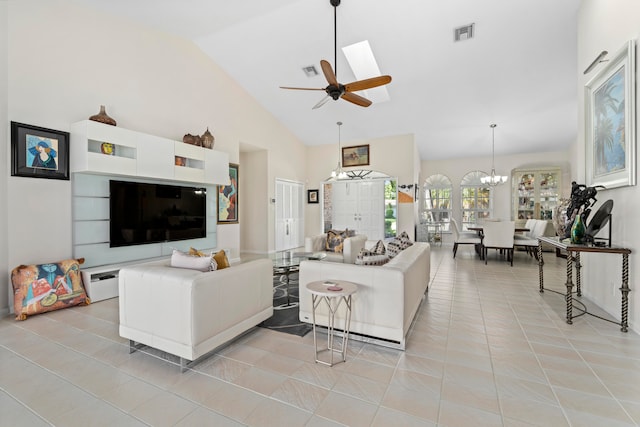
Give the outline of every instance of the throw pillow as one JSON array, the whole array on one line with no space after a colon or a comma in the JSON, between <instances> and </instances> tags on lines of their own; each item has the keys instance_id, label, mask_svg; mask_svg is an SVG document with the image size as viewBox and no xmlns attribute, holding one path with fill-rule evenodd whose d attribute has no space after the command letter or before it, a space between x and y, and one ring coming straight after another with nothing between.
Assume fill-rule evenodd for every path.
<instances>
[{"instance_id":1,"label":"throw pillow","mask_svg":"<svg viewBox=\"0 0 640 427\"><path fill-rule=\"evenodd\" d=\"M209 259L210 259L211 265L210 271L215 271L219 268L217 262L214 257L214 253L212 252L208 254L192 247L190 247L189 254L189 255L201 257L205 257Z\"/></svg>"},{"instance_id":2,"label":"throw pillow","mask_svg":"<svg viewBox=\"0 0 640 427\"><path fill-rule=\"evenodd\" d=\"M343 252L344 239L347 238L347 233L345 229L345 231L333 230L329 230L327 233L326 244L325 249L332 252L341 253Z\"/></svg>"},{"instance_id":3,"label":"throw pillow","mask_svg":"<svg viewBox=\"0 0 640 427\"><path fill-rule=\"evenodd\" d=\"M172 254L171 261L171 267L190 269L201 271L211 271L211 261L209 257L202 257L195 255L191 255L174 249Z\"/></svg>"},{"instance_id":4,"label":"throw pillow","mask_svg":"<svg viewBox=\"0 0 640 427\"><path fill-rule=\"evenodd\" d=\"M389 262L389 257L385 254L378 254L375 252L367 250L362 248L356 258L355 263L357 265L383 265Z\"/></svg>"},{"instance_id":5,"label":"throw pillow","mask_svg":"<svg viewBox=\"0 0 640 427\"><path fill-rule=\"evenodd\" d=\"M12 270L11 277L14 295L14 310L17 320L24 320L30 315L61 309L82 304L89 305L90 301L86 294L81 277L80 265L85 261L82 259L70 259L48 264L34 265L20 265Z\"/></svg>"},{"instance_id":6,"label":"throw pillow","mask_svg":"<svg viewBox=\"0 0 640 427\"><path fill-rule=\"evenodd\" d=\"M220 250L220 251L212 255L217 264L217 269L221 270L222 269L230 267L230 264L224 250Z\"/></svg>"},{"instance_id":7,"label":"throw pillow","mask_svg":"<svg viewBox=\"0 0 640 427\"><path fill-rule=\"evenodd\" d=\"M403 250L407 248L413 244L409 237L407 233L403 231L400 236L398 236L392 241L387 245L387 251L388 255L392 258L394 257Z\"/></svg>"},{"instance_id":8,"label":"throw pillow","mask_svg":"<svg viewBox=\"0 0 640 427\"><path fill-rule=\"evenodd\" d=\"M371 252L374 252L375 254L382 255L386 254L386 249L383 241L381 240L380 240L371 248Z\"/></svg>"}]
</instances>

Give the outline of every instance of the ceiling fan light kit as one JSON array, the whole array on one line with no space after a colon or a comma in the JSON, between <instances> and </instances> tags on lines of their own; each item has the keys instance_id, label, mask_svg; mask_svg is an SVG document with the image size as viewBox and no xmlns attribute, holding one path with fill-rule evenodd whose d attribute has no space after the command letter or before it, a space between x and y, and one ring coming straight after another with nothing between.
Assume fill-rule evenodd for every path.
<instances>
[{"instance_id":1,"label":"ceiling fan light kit","mask_svg":"<svg viewBox=\"0 0 640 427\"><path fill-rule=\"evenodd\" d=\"M352 82L344 85L338 82L336 74L337 72L337 7L340 3L340 0L330 0L330 4L334 7L334 58L335 70L327 60L320 60L321 68L328 84L325 88L305 88L281 86L282 89L305 90L323 90L328 95L311 108L316 109L327 103L329 99L337 100L341 98L358 106L369 107L373 102L352 92L356 92L385 85L391 82L391 76L385 75Z\"/></svg>"},{"instance_id":2,"label":"ceiling fan light kit","mask_svg":"<svg viewBox=\"0 0 640 427\"><path fill-rule=\"evenodd\" d=\"M489 125L492 130L492 163L491 174L488 176L480 178L481 183L486 184L492 187L505 183L509 177L505 176L497 175L495 169L495 128L498 125L493 123Z\"/></svg>"}]
</instances>

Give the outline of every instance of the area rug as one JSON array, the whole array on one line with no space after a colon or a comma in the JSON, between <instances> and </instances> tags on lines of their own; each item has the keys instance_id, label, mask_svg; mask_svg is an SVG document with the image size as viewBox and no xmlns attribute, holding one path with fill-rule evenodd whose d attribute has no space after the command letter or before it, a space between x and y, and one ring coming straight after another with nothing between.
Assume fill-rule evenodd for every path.
<instances>
[{"instance_id":1,"label":"area rug","mask_svg":"<svg viewBox=\"0 0 640 427\"><path fill-rule=\"evenodd\" d=\"M262 322L258 326L303 337L312 330L312 326L299 320L299 309L298 305L299 297L298 272L290 274L289 278L290 282L289 289L290 293L289 302L294 304L287 305L287 297L285 291L286 285L284 276L275 276L273 280L273 297L274 313L272 317Z\"/></svg>"}]
</instances>

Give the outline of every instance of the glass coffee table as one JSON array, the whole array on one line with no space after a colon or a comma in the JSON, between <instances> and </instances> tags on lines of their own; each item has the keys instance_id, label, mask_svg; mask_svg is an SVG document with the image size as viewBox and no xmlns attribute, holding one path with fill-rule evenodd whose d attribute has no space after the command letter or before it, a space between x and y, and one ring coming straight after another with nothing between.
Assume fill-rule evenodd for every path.
<instances>
[{"instance_id":1,"label":"glass coffee table","mask_svg":"<svg viewBox=\"0 0 640 427\"><path fill-rule=\"evenodd\" d=\"M275 310L284 309L298 306L298 301L292 301L292 298L299 298L291 294L290 290L291 282L290 275L295 272L299 271L300 263L305 260L321 260L325 258L326 254L319 252L304 252L282 251L272 254L273 272L274 277L280 276L280 284L274 287L274 292L278 289L283 290L286 297L286 303L274 307Z\"/></svg>"}]
</instances>

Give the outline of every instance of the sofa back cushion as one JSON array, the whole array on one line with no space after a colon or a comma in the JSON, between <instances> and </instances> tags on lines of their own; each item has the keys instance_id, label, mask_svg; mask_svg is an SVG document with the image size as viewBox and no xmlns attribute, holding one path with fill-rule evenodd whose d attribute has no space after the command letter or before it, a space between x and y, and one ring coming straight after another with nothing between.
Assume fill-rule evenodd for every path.
<instances>
[{"instance_id":1,"label":"sofa back cushion","mask_svg":"<svg viewBox=\"0 0 640 427\"><path fill-rule=\"evenodd\" d=\"M385 254L379 254L374 251L365 249L361 249L356 258L355 263L357 265L383 265L389 262L389 257Z\"/></svg>"}]
</instances>

